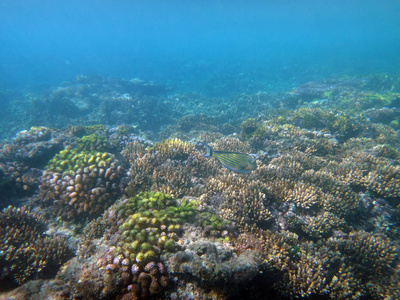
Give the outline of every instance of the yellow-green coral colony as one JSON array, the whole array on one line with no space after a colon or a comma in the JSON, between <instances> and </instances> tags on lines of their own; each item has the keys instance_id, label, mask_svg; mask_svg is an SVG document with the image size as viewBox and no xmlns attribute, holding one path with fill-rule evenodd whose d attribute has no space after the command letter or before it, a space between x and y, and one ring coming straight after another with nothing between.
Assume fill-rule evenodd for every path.
<instances>
[{"instance_id":1,"label":"yellow-green coral colony","mask_svg":"<svg viewBox=\"0 0 400 300\"><path fill-rule=\"evenodd\" d=\"M103 168L111 164L113 158L111 154L107 152L87 151L64 149L54 156L49 162L46 167L46 170L62 173L65 172L76 171L81 168L81 169L86 168L93 169L98 167Z\"/></svg>"},{"instance_id":2,"label":"yellow-green coral colony","mask_svg":"<svg viewBox=\"0 0 400 300\"><path fill-rule=\"evenodd\" d=\"M115 251L139 263L157 260L161 250L174 251L176 246L175 243L181 230L181 224L195 216L197 203L192 201L183 200L180 206L170 195L159 192L141 192L141 193L129 199L128 202L120 207L119 212L120 216L127 217L125 221L120 227L122 239L118 244Z\"/></svg>"},{"instance_id":3,"label":"yellow-green coral colony","mask_svg":"<svg viewBox=\"0 0 400 300\"><path fill-rule=\"evenodd\" d=\"M212 230L216 230L220 231L225 229L229 224L229 222L228 221L223 219L217 215L213 214L209 212L201 212L199 218L200 216L200 222L203 228L204 227L210 226Z\"/></svg>"},{"instance_id":4,"label":"yellow-green coral colony","mask_svg":"<svg viewBox=\"0 0 400 300\"><path fill-rule=\"evenodd\" d=\"M110 148L110 144L106 137L96 134L91 134L89 135L84 136L81 138L77 138L76 141L76 149L87 151L91 151L95 150L100 151L104 151Z\"/></svg>"},{"instance_id":5,"label":"yellow-green coral colony","mask_svg":"<svg viewBox=\"0 0 400 300\"><path fill-rule=\"evenodd\" d=\"M157 192L142 192L131 198L119 208L119 215L126 220L120 225L121 237L120 241L116 244L116 254L128 258L132 262L140 265L152 261L157 261L162 251L172 252L176 250L177 246L176 242L182 230L182 224L186 222L194 221L197 216L203 227L209 226L214 230L221 230L226 227L227 223L217 216L208 212L203 212L198 215L197 208L198 204L197 201L189 201L185 198L180 204L168 194Z\"/></svg>"},{"instance_id":6,"label":"yellow-green coral colony","mask_svg":"<svg viewBox=\"0 0 400 300\"><path fill-rule=\"evenodd\" d=\"M110 153L90 150L75 149L64 149L54 156L48 163L42 177L42 182L40 188L44 194L44 199L51 203L55 215L60 216L64 219L77 219L78 216L98 215L111 204L115 196L119 195L118 183L118 179L122 173L122 168ZM91 141L87 143L91 146Z\"/></svg>"}]
</instances>

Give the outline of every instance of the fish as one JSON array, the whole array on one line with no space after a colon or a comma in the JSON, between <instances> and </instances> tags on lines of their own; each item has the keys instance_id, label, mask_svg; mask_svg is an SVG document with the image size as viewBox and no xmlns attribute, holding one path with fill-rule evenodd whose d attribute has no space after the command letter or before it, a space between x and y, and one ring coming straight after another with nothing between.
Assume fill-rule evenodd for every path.
<instances>
[{"instance_id":1,"label":"fish","mask_svg":"<svg viewBox=\"0 0 400 300\"><path fill-rule=\"evenodd\" d=\"M223 151L214 151L211 147L204 143L198 143L205 147L208 152L202 156L205 157L214 157L226 168L234 172L243 174L244 173L248 173L255 170L257 166L256 162L253 156L243 153Z\"/></svg>"}]
</instances>

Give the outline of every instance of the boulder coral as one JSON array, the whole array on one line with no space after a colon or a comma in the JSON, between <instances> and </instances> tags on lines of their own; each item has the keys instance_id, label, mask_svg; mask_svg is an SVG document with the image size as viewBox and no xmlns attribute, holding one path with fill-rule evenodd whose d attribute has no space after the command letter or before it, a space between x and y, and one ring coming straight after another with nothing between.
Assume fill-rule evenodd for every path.
<instances>
[{"instance_id":1,"label":"boulder coral","mask_svg":"<svg viewBox=\"0 0 400 300\"><path fill-rule=\"evenodd\" d=\"M64 149L54 156L47 164L46 169L41 178L41 185L39 186L43 200L40 204L44 207L48 207L53 214L60 217L65 220L71 220L78 221L86 218L90 219L100 215L115 201L120 193L119 181L123 173L123 169L113 155L107 152L100 152L93 150L85 150L91 148L103 140L91 135L87 140L83 138L79 141L80 148Z\"/></svg>"}]
</instances>

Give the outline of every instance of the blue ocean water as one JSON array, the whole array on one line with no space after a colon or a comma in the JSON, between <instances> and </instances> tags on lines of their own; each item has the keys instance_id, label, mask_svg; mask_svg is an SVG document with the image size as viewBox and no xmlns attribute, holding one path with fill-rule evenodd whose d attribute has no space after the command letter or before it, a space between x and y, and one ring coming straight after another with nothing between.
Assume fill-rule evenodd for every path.
<instances>
[{"instance_id":1,"label":"blue ocean water","mask_svg":"<svg viewBox=\"0 0 400 300\"><path fill-rule=\"evenodd\" d=\"M400 0L342 0L246 0L161 1L113 0L0 0L0 299L121 299L126 300L171 299L400 299Z\"/></svg>"},{"instance_id":2,"label":"blue ocean water","mask_svg":"<svg viewBox=\"0 0 400 300\"><path fill-rule=\"evenodd\" d=\"M77 74L115 76L126 78L139 78L168 84L182 90L198 90L211 93L226 94L228 90L218 90L216 82L222 81L231 82L230 88L237 92L244 92L248 89L273 88L280 84L289 84L305 82L309 79L340 74L361 74L371 72L395 72L399 70L400 34L400 3L395 0L382 1L257 1L135 1L20 1L3 0L0 4L0 83L2 87L30 88L45 85L54 85L74 78Z\"/></svg>"}]
</instances>

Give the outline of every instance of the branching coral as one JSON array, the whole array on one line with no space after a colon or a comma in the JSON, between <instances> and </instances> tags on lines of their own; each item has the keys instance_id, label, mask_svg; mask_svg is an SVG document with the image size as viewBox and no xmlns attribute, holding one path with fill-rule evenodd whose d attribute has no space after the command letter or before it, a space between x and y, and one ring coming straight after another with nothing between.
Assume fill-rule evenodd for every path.
<instances>
[{"instance_id":1,"label":"branching coral","mask_svg":"<svg viewBox=\"0 0 400 300\"><path fill-rule=\"evenodd\" d=\"M124 151L125 158L130 161L131 166L129 174L132 179L129 187L136 190L147 190L160 191L171 194L177 197L189 194L195 194L196 187L197 183L195 177L201 170L194 168L200 164L197 163L199 155L193 153L195 147L188 142L184 142L178 139L165 140L160 143L156 143L153 147L146 149L138 142L127 147Z\"/></svg>"},{"instance_id":2,"label":"branching coral","mask_svg":"<svg viewBox=\"0 0 400 300\"><path fill-rule=\"evenodd\" d=\"M0 234L2 238L0 246L0 264L3 269L7 271L2 274L3 279L11 278L19 284L21 284L31 279L43 278L55 273L62 263L64 263L71 254L64 238L55 236L48 236L44 234L46 228L46 224L42 218L36 214L31 212L27 207L15 208L10 206L0 213Z\"/></svg>"},{"instance_id":3,"label":"branching coral","mask_svg":"<svg viewBox=\"0 0 400 300\"><path fill-rule=\"evenodd\" d=\"M156 144L152 147L148 149L148 152L156 155L158 163L161 163L167 159L167 158L171 159L180 160L186 160L188 156L194 149L193 144L174 138L176 139L168 139Z\"/></svg>"},{"instance_id":4,"label":"branching coral","mask_svg":"<svg viewBox=\"0 0 400 300\"><path fill-rule=\"evenodd\" d=\"M347 262L355 268L355 273L361 273L363 280L368 280L372 278L378 278L381 276L386 276L392 272L392 267L398 255L395 245L388 239L382 236L359 231L349 233L348 239L333 239L329 241L339 251L346 257Z\"/></svg>"},{"instance_id":5,"label":"branching coral","mask_svg":"<svg viewBox=\"0 0 400 300\"><path fill-rule=\"evenodd\" d=\"M400 111L393 107L363 111L359 108L400 102L398 96L356 91L363 88L363 81L344 80L308 83L281 99L281 107L301 106L292 111L282 109L259 112L257 119L244 119L241 126L242 134L221 135L228 127L231 133L239 129L237 119L228 125L218 124L219 119L202 116L187 116L161 134L169 139L154 144L136 136L126 127L71 128L69 135L63 138L66 148L60 152L61 142L48 148L50 155L35 167L47 167L41 178L40 193L33 198L41 201L41 209L65 220L83 221L97 217L107 208L107 212L87 225L81 235L76 231L78 241L77 257L60 271L59 278L71 283L71 297L149 299L159 297L173 281L177 283L168 298L190 295L190 287L201 295L229 298L234 288L266 286L281 298L382 299L398 298L400 272L397 245L400 214L400 165L398 124ZM36 142L50 142L52 133L43 127L21 133L15 142L2 147L1 167L5 176L18 183L18 188L34 188L36 183L26 178L38 178L42 170L32 173L28 158ZM203 158L204 148L173 137L208 143L216 150L253 153L257 161L257 169L247 174L235 174L221 167L216 160ZM111 109L106 114L109 118L121 114L121 108L132 109L132 102L143 108L149 104L134 98L129 94L117 93L102 107ZM30 258L47 247L46 237L20 252L10 246L7 250L21 261L40 270L48 267L40 261L32 265ZM9 278L23 281L35 277L33 269L22 264L8 269ZM17 143L25 148L24 155L13 161L7 158L17 157ZM112 205L126 185L126 197ZM122 165L129 165L129 177L123 178ZM2 255L1 263L8 263L13 257ZM123 145L122 164L116 160ZM154 127L143 121L140 129ZM32 237L27 233L20 233L28 242ZM6 227L10 234L16 235L16 229ZM150 105L157 104L157 99L149 97ZM354 106L351 110L343 111L338 108ZM54 240L52 248L63 243ZM110 134L115 144L106 139ZM170 105L176 100L166 98ZM119 109L112 108L116 100ZM25 276L12 275L11 271ZM12 238L5 245L12 245Z\"/></svg>"},{"instance_id":6,"label":"branching coral","mask_svg":"<svg viewBox=\"0 0 400 300\"><path fill-rule=\"evenodd\" d=\"M211 178L208 182L206 189L201 198L208 203L219 208L221 216L236 223L238 227L242 228L244 230L248 230L253 226L257 226L262 228L266 227L271 220L271 214L267 207L269 201L266 195L266 185L259 181L253 181L249 182L244 179L233 174L227 174Z\"/></svg>"}]
</instances>

